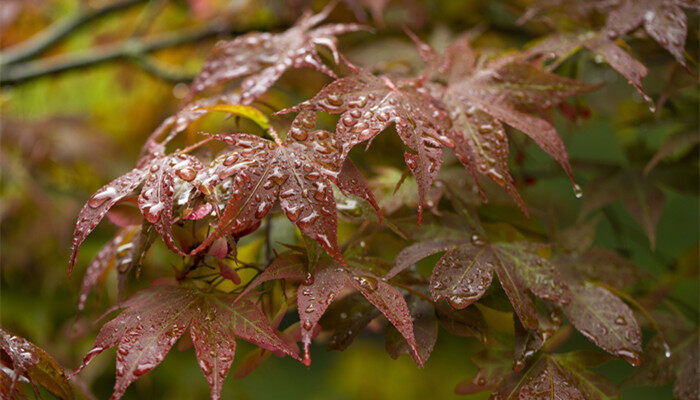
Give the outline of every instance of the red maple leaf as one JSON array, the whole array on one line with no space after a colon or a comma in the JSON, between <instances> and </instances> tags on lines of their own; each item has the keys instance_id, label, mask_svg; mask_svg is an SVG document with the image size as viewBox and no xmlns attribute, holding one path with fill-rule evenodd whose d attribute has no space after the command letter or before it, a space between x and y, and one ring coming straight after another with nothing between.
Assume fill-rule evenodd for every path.
<instances>
[{"instance_id":1,"label":"red maple leaf","mask_svg":"<svg viewBox=\"0 0 700 400\"><path fill-rule=\"evenodd\" d=\"M77 372L104 350L117 346L116 381L112 398L119 399L131 383L157 366L177 340L189 329L199 363L211 388L212 399L220 398L222 383L232 364L236 346L235 338L241 338L268 350L283 353L299 359L298 348L279 338L258 306L247 300L233 301L233 297L219 293L206 293L196 288L181 285L175 286L161 285L140 291L119 306L125 310L101 328L92 350L83 358L83 363Z\"/></svg>"},{"instance_id":2,"label":"red maple leaf","mask_svg":"<svg viewBox=\"0 0 700 400\"><path fill-rule=\"evenodd\" d=\"M266 281L278 279L292 279L304 281L297 290L298 309L302 328L301 336L304 346L304 362L310 363L309 347L319 320L332 302L337 299L343 290L348 287L358 290L370 302L386 316L406 340L418 365L423 364L413 331L413 323L406 301L398 290L375 275L352 262L348 265L342 265L326 257L321 259L311 268L306 257L292 253L283 255L275 260L259 277L255 279L238 298L242 297L251 290Z\"/></svg>"},{"instance_id":3,"label":"red maple leaf","mask_svg":"<svg viewBox=\"0 0 700 400\"><path fill-rule=\"evenodd\" d=\"M216 158L202 180L202 192L209 193L223 180L230 180L229 198L215 231L194 252L201 251L222 236L255 230L277 199L286 215L303 233L320 243L334 258L343 263L336 237L337 227L337 215L336 204L331 183L335 184L343 193L356 195L366 199L378 210L376 203L364 180L349 160L344 161L340 151L340 143L329 131L313 130L316 123L316 112L306 111L297 115L283 143L276 137L274 142L257 136L239 133L212 136L231 146L232 150Z\"/></svg>"}]
</instances>

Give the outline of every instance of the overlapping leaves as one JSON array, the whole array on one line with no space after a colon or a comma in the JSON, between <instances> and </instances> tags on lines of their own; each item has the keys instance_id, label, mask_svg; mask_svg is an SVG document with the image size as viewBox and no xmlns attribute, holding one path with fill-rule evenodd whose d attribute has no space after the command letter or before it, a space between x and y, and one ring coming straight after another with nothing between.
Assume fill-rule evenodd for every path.
<instances>
[{"instance_id":1,"label":"overlapping leaves","mask_svg":"<svg viewBox=\"0 0 700 400\"><path fill-rule=\"evenodd\" d=\"M328 307L334 300L338 299L346 288L356 289L375 307L382 312L406 341L418 364L423 364L414 333L414 325L406 302L401 292L355 262L350 261L346 266L323 256L315 265L310 264L308 259L300 254L291 253L279 257L257 278L248 286L249 291L264 282L277 279L288 279L302 281L297 290L297 298L299 314L302 330L301 338L304 345L304 361L310 362L309 348L314 330ZM372 314L362 313L366 316Z\"/></svg>"},{"instance_id":2,"label":"overlapping leaves","mask_svg":"<svg viewBox=\"0 0 700 400\"><path fill-rule=\"evenodd\" d=\"M457 157L473 174L480 173L486 175L506 188L519 205L524 208L508 169L508 144L502 122L521 130L562 165L568 175L573 179L567 153L561 140L551 124L536 115L556 105L571 96L594 89L594 87L543 71L530 64L508 56L480 63L468 43L469 38L465 37L448 47L444 56L440 56L415 37L419 51L431 68L428 72L440 77L442 84L428 82L423 78L394 82L386 77L377 77L360 68L352 66L354 74L336 81L321 90L314 98L287 110L313 109L341 115L335 131L345 144L344 154L357 143L369 141L393 122L403 142L412 151L405 153L405 161L419 184L419 215L426 201L427 192L442 164L441 148L445 146L453 149Z\"/></svg>"}]
</instances>

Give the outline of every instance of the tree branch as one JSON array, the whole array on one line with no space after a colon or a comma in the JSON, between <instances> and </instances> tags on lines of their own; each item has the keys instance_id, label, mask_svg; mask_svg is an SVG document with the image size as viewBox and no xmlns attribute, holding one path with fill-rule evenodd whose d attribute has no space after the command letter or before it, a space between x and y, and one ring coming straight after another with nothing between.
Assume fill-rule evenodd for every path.
<instances>
[{"instance_id":1,"label":"tree branch","mask_svg":"<svg viewBox=\"0 0 700 400\"><path fill-rule=\"evenodd\" d=\"M144 56L154 51L199 41L216 36L226 34L234 35L248 32L250 30L233 30L221 25L213 24L203 28L199 28L165 34L151 39L132 38L116 44L103 46L96 49L69 55L64 55L0 67L0 86L19 84L35 78L51 75L70 70L92 66L115 60L137 60L141 67L146 66L141 62ZM156 73L153 69L146 68L150 73ZM270 27L259 27L262 29Z\"/></svg>"},{"instance_id":2,"label":"tree branch","mask_svg":"<svg viewBox=\"0 0 700 400\"><path fill-rule=\"evenodd\" d=\"M0 54L0 66L4 66L31 58L40 54L56 43L69 35L80 27L94 20L106 15L147 1L148 0L123 0L95 10L80 11L76 14L56 23L34 36L28 40L7 49Z\"/></svg>"}]
</instances>

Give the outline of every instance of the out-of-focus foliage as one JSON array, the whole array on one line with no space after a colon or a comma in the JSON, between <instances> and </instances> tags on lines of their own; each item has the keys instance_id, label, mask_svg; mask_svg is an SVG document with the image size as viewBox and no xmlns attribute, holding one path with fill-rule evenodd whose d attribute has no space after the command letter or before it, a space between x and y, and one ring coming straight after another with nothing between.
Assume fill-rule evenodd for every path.
<instances>
[{"instance_id":1,"label":"out-of-focus foliage","mask_svg":"<svg viewBox=\"0 0 700 400\"><path fill-rule=\"evenodd\" d=\"M697 1L420 0L344 1L274 0L6 0L0 14L0 166L0 336L0 391L5 397L82 398L264 398L359 399L488 398L524 398L621 399L697 398L698 328L698 34ZM124 310L93 322L115 303ZM301 111L295 120L275 111Z\"/></svg>"}]
</instances>

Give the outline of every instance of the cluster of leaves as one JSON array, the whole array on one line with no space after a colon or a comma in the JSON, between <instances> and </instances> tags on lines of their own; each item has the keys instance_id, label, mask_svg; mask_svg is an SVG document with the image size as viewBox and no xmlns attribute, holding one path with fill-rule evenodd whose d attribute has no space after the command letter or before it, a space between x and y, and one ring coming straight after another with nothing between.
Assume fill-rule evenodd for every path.
<instances>
[{"instance_id":1,"label":"cluster of leaves","mask_svg":"<svg viewBox=\"0 0 700 400\"><path fill-rule=\"evenodd\" d=\"M643 351L641 326L657 327L654 319L625 292L644 275L634 265L613 251L592 246L593 223L575 225L567 231L538 236L504 223L484 220L468 197L476 194L486 202L486 178L501 186L525 214L529 214L510 169L507 129L520 130L560 164L572 182L576 196L581 197L564 144L551 121L555 108L566 110L568 98L599 88L553 72L581 47L590 49L626 78L652 104L641 84L647 68L626 51L620 37L641 26L683 65L687 22L681 7L698 9L696 2L593 1L571 8L557 1L538 1L523 15L523 22L561 7L582 23L580 31L555 34L523 50L496 54L471 47L472 35L464 34L440 53L407 30L425 66L419 75L381 74L347 60L337 51L339 34L369 29L359 24L321 24L331 13L332 5L317 14L305 13L292 28L278 34L253 32L216 45L192 84L185 104L148 138L135 168L99 189L81 209L74 233L70 269L77 263L79 247L105 216L120 228L87 267L77 307L82 310L92 289L112 267L118 272L120 314L102 326L95 343L79 370L106 349L117 347L115 398L120 398L131 383L157 366L187 330L213 398L220 398L223 381L232 366L238 337L261 348L248 354L234 375L243 377L272 354L287 355L309 365L311 341L318 336L328 338L328 349L345 349L364 328L382 314L390 324L385 330L387 351L395 358L406 352L421 366L429 359L441 328L453 335L479 338L488 348L473 359L480 370L476 377L457 386L459 394L493 389L492 398L541 398L602 399L618 397L618 387L590 370L614 357L595 351L554 352L576 330L600 348L637 366L642 365L629 384L648 379L659 384L674 380L677 398L697 398L697 329L678 323L693 339L657 328L657 335ZM393 126L403 144L406 169L397 184L396 190L414 175L418 230L379 205L371 188L349 156L355 145L367 144ZM644 171L618 171L591 190L581 218L619 197L653 242L664 195L644 178L659 160ZM266 116L252 106L289 68L310 67L335 79L310 99L274 114L298 113L282 139ZM273 213L282 212L299 231L302 243L286 243L287 251L279 254L268 249L261 265L247 265L237 259L237 243L264 225L269 243ZM158 236L183 262L174 279L164 279L121 302L121 295L131 271L138 268ZM265 135L246 133L202 133L202 141L170 152L166 149L192 122L212 112L223 112L254 121ZM1 342L15 372L0 377L13 384L21 375L64 398L70 386L49 386L32 370L36 356L23 356L9 336ZM393 234L410 242L391 261L377 255L370 231ZM484 314L496 310L514 313L512 334L505 338L491 329ZM458 174L441 173L446 147L465 168ZM339 115L333 132L317 128L317 112ZM358 228L345 244L338 241L339 216ZM425 257L444 252L426 278L415 268ZM341 79L322 59L321 45L331 53L329 59L348 68ZM279 328L289 307L298 309L299 322ZM244 267L258 270L255 278L244 282L237 272ZM596 27L592 13L608 13L604 27ZM629 303L649 318L640 323ZM456 190L466 179L469 196ZM371 8L376 21L383 7Z\"/></svg>"}]
</instances>

